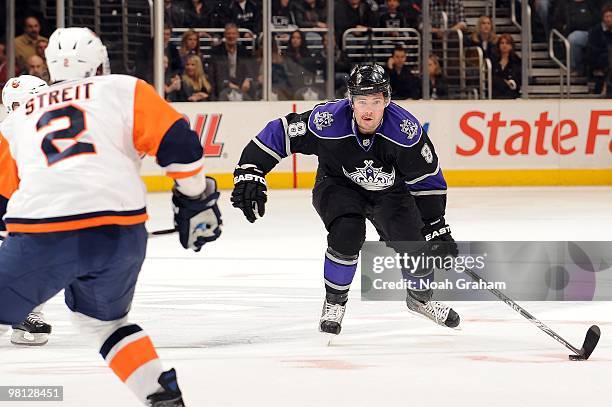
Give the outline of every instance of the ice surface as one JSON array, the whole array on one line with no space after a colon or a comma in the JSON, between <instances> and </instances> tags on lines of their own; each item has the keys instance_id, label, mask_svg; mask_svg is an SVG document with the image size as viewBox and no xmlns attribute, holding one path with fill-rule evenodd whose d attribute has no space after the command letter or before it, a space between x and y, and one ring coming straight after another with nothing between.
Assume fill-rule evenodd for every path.
<instances>
[{"instance_id":1,"label":"ice surface","mask_svg":"<svg viewBox=\"0 0 612 407\"><path fill-rule=\"evenodd\" d=\"M566 349L500 302L452 304L462 317L462 331L445 329L408 314L403 303L360 303L356 278L341 335L329 343L317 329L323 295L322 268L326 240L325 231L310 203L310 191L272 191L264 218L251 225L230 205L227 191L221 201L225 225L222 239L196 254L181 249L176 234L150 239L147 260L142 272L130 318L149 332L167 368L176 366L187 406L277 406L304 407L328 405L367 406L581 406L586 402L609 403L612 366L612 303L522 303L528 310L579 348L590 325L596 323L603 329L601 342L588 362L570 362ZM612 240L612 188L513 188L451 189L446 217L457 240ZM44 406L135 406L140 405L103 362L98 353L70 324L61 293L46 305L46 315L54 330L48 345L41 348L15 348L6 336L0 340L0 385L64 385L64 403L45 402ZM150 231L171 227L169 194L149 195ZM18 402L16 407L42 406L38 403ZM374 230L368 229L369 239L377 239Z\"/></svg>"}]
</instances>

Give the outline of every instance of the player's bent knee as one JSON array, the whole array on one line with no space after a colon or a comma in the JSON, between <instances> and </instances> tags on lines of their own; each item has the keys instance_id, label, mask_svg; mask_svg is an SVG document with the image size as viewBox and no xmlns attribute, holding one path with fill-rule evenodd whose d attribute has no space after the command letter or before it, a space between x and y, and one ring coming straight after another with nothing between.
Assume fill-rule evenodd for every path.
<instances>
[{"instance_id":1,"label":"player's bent knee","mask_svg":"<svg viewBox=\"0 0 612 407\"><path fill-rule=\"evenodd\" d=\"M330 226L328 237L328 246L338 253L349 256L353 256L358 254L365 240L365 235L366 231L365 226L365 219L360 216L343 216L334 220Z\"/></svg>"}]
</instances>

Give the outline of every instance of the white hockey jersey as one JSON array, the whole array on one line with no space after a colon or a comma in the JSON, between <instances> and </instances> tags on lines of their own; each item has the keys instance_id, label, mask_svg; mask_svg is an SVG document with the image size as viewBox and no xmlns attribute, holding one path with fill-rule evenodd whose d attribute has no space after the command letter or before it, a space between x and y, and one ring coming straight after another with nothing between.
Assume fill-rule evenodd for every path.
<instances>
[{"instance_id":1,"label":"white hockey jersey","mask_svg":"<svg viewBox=\"0 0 612 407\"><path fill-rule=\"evenodd\" d=\"M203 151L200 141L181 115L155 93L151 86L133 77L121 75L107 75L56 84L38 94L16 110L0 124L0 200L8 201L4 222L9 232L37 233L73 230L110 224L131 225L144 222L147 218L145 206L145 187L140 177L140 157L145 154L154 156L170 177L179 178L191 176L202 170Z\"/></svg>"}]
</instances>

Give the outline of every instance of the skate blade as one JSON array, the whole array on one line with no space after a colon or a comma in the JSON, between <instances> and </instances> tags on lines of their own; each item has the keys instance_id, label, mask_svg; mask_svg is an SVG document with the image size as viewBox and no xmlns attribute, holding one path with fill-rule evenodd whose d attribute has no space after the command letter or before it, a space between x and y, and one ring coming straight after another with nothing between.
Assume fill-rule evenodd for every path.
<instances>
[{"instance_id":1,"label":"skate blade","mask_svg":"<svg viewBox=\"0 0 612 407\"><path fill-rule=\"evenodd\" d=\"M324 346L332 346L333 344L334 339L338 337L340 335L338 334L331 333L321 330L319 327L319 330L321 341Z\"/></svg>"},{"instance_id":2,"label":"skate blade","mask_svg":"<svg viewBox=\"0 0 612 407\"><path fill-rule=\"evenodd\" d=\"M438 323L438 322L422 314L407 307L408 312L413 315L417 316L422 319L426 320L433 323L438 326L445 328L450 329L457 331L462 331L461 322L458 326L454 327L449 327L442 323Z\"/></svg>"},{"instance_id":3,"label":"skate blade","mask_svg":"<svg viewBox=\"0 0 612 407\"><path fill-rule=\"evenodd\" d=\"M43 333L35 333L33 334L25 331L19 330L14 330L11 336L10 340L12 344L19 346L42 346L47 344L48 340L49 334Z\"/></svg>"}]
</instances>

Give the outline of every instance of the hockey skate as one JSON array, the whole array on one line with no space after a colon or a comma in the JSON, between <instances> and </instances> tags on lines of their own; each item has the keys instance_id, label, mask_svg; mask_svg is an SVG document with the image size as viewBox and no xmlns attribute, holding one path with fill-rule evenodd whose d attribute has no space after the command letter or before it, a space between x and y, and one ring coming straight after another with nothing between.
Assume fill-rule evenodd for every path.
<instances>
[{"instance_id":1,"label":"hockey skate","mask_svg":"<svg viewBox=\"0 0 612 407\"><path fill-rule=\"evenodd\" d=\"M325 299L322 311L319 328L320 332L328 333L337 335L340 333L342 320L345 312L348 294L333 294L327 293Z\"/></svg>"},{"instance_id":2,"label":"hockey skate","mask_svg":"<svg viewBox=\"0 0 612 407\"><path fill-rule=\"evenodd\" d=\"M153 407L185 407L182 397L182 394L177 381L175 368L173 368L168 371L162 373L159 378L158 381L162 388L157 392L152 394L147 397L148 406Z\"/></svg>"},{"instance_id":3,"label":"hockey skate","mask_svg":"<svg viewBox=\"0 0 612 407\"><path fill-rule=\"evenodd\" d=\"M453 309L441 302L437 301L431 300L431 292L417 292L409 290L406 301L408 309L412 312L425 317L442 326L458 329L460 322L460 317Z\"/></svg>"},{"instance_id":4,"label":"hockey skate","mask_svg":"<svg viewBox=\"0 0 612 407\"><path fill-rule=\"evenodd\" d=\"M13 331L11 337L11 343L16 345L35 346L40 346L44 345L48 342L48 338L51 332L52 327L43 320L43 316L41 312L31 312L22 323L13 327Z\"/></svg>"}]
</instances>

